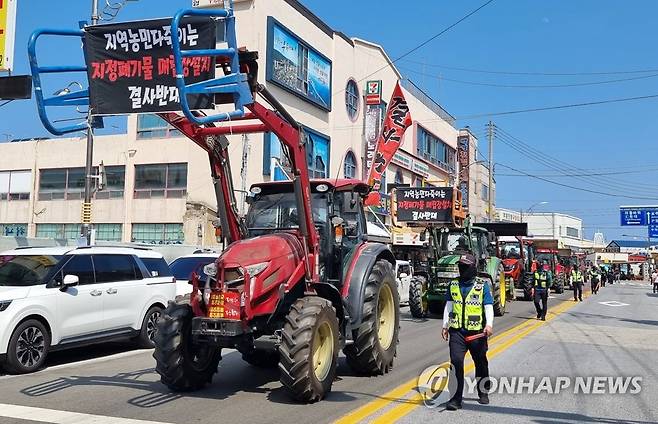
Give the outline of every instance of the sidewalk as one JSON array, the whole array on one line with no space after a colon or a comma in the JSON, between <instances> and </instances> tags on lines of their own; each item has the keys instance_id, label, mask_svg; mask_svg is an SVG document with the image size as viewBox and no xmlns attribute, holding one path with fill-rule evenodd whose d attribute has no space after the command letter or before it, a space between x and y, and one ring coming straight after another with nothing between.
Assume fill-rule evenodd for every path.
<instances>
[{"instance_id":1,"label":"sidewalk","mask_svg":"<svg viewBox=\"0 0 658 424\"><path fill-rule=\"evenodd\" d=\"M491 405L477 404L477 395L465 393L464 410L452 412L444 410L444 405L432 410L420 405L398 423L450 423L454 422L487 423L503 422L508 423L654 423L658 421L658 295L651 294L651 285L634 281L633 285L609 285L579 304L568 310L524 338L490 361L490 374L495 378L524 377L527 382L534 375L537 389L542 377L583 377L583 383L589 377L641 377L641 381L635 380L641 388L639 394L574 394L575 379L571 378L569 387L556 394L547 394L547 387L538 394L532 394L527 391L509 393L505 390L491 394Z\"/></svg>"}]
</instances>

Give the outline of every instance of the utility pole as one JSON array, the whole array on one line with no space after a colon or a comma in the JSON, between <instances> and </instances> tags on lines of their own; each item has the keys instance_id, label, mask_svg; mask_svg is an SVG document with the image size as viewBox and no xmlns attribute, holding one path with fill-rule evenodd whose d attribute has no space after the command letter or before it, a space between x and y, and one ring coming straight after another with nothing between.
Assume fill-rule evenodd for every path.
<instances>
[{"instance_id":1,"label":"utility pole","mask_svg":"<svg viewBox=\"0 0 658 424\"><path fill-rule=\"evenodd\" d=\"M92 110L89 109L87 119L87 138L86 149L85 182L84 199L81 212L82 220L81 232L83 237L85 237L87 245L91 245L91 229L92 207L91 199L92 195L92 182L95 178L92 174L93 150L94 135L93 134L93 121ZM98 24L99 18L99 0L92 0L91 22L92 26Z\"/></svg>"},{"instance_id":2,"label":"utility pole","mask_svg":"<svg viewBox=\"0 0 658 424\"><path fill-rule=\"evenodd\" d=\"M489 177L488 182L489 187L488 190L488 214L489 222L493 221L492 195L493 191L493 124L490 120L487 125L488 151L489 151L488 158L488 165L489 169L488 176Z\"/></svg>"}]
</instances>

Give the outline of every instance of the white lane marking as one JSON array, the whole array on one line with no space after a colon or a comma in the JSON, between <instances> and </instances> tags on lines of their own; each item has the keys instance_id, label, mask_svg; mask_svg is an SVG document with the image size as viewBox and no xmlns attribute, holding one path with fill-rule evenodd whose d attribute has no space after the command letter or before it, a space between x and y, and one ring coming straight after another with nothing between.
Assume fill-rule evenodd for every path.
<instances>
[{"instance_id":1,"label":"white lane marking","mask_svg":"<svg viewBox=\"0 0 658 424\"><path fill-rule=\"evenodd\" d=\"M52 424L166 424L168 423L115 417L88 414L33 407L5 404L0 404L0 417L36 421Z\"/></svg>"},{"instance_id":2,"label":"white lane marking","mask_svg":"<svg viewBox=\"0 0 658 424\"><path fill-rule=\"evenodd\" d=\"M603 305L615 307L624 306L629 306L629 304L616 301L607 301L605 302L598 302L598 303Z\"/></svg>"},{"instance_id":3,"label":"white lane marking","mask_svg":"<svg viewBox=\"0 0 658 424\"><path fill-rule=\"evenodd\" d=\"M79 361L62 364L46 368L37 372L30 374L28 374L29 376L41 374L49 371L70 368L74 368L82 365L86 365L105 362L117 359L134 356L143 353L151 351L153 349L141 349L124 352L122 352L110 355ZM6 375L4 376L0 376L0 380L5 380L20 377L25 377L25 375Z\"/></svg>"}]
</instances>

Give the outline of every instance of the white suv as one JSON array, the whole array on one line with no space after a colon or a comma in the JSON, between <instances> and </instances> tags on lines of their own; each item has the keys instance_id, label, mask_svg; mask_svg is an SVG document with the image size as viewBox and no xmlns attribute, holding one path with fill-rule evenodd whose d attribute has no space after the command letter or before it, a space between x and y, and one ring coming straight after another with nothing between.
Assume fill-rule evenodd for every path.
<instances>
[{"instance_id":1,"label":"white suv","mask_svg":"<svg viewBox=\"0 0 658 424\"><path fill-rule=\"evenodd\" d=\"M123 338L133 338L143 347L152 347L158 319L169 300L175 299L175 280L161 254L146 249L118 247L94 247L77 248L21 248L0 253L0 362L10 373L26 373L35 371L42 366L49 351Z\"/></svg>"}]
</instances>

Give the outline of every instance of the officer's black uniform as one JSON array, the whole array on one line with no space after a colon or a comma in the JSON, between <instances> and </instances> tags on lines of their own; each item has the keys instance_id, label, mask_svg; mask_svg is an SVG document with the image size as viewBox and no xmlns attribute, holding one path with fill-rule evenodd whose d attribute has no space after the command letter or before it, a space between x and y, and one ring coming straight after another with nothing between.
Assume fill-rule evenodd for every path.
<instances>
[{"instance_id":1,"label":"officer's black uniform","mask_svg":"<svg viewBox=\"0 0 658 424\"><path fill-rule=\"evenodd\" d=\"M538 269L534 275L534 303L537 314L537 319L545 320L548 308L547 304L549 288L552 284L552 273L543 269L544 266L538 265Z\"/></svg>"}]
</instances>

